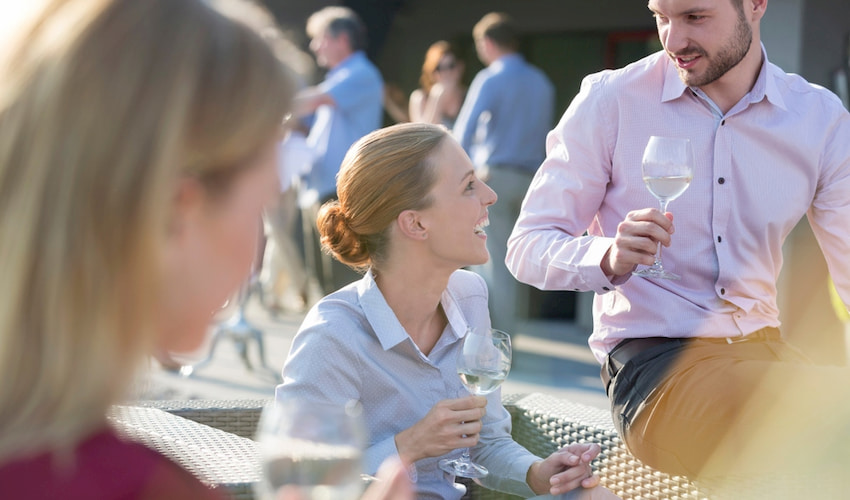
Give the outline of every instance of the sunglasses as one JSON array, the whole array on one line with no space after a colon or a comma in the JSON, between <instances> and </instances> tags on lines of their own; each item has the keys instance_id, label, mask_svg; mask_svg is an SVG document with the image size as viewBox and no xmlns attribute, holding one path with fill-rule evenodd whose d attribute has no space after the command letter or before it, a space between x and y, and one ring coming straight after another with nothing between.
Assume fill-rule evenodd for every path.
<instances>
[{"instance_id":1,"label":"sunglasses","mask_svg":"<svg viewBox=\"0 0 850 500\"><path fill-rule=\"evenodd\" d=\"M450 62L442 64L440 64L435 68L435 72L440 72L450 70L454 70L457 65L456 61L450 61Z\"/></svg>"}]
</instances>

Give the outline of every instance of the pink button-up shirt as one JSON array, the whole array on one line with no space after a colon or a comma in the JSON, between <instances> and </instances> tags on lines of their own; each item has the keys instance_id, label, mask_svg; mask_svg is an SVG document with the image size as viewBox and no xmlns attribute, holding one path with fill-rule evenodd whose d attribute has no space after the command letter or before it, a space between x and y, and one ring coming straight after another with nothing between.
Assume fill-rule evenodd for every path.
<instances>
[{"instance_id":1,"label":"pink button-up shirt","mask_svg":"<svg viewBox=\"0 0 850 500\"><path fill-rule=\"evenodd\" d=\"M802 217L807 214L843 302L850 305L850 115L835 95L769 63L766 56L753 90L724 115L702 91L685 87L666 54L659 52L624 68L588 76L556 128L547 136L547 157L534 177L509 243L506 264L518 279L542 289L594 291L594 329L589 343L598 361L623 338L655 336L682 337L734 337L779 324L776 283L781 268L783 242ZM651 135L686 137L692 141L695 156L694 177L689 189L667 207L674 215L675 230L670 247L663 248L663 264L682 277L680 281L646 279L628 276L612 282L601 271L600 262L613 241L618 225L630 210L659 206L641 180L641 156Z\"/></svg>"}]
</instances>

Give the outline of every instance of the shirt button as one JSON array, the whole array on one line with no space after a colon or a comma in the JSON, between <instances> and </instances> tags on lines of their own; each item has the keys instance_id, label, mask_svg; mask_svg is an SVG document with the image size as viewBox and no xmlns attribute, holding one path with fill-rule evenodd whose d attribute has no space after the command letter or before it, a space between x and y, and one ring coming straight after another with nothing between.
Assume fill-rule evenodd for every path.
<instances>
[{"instance_id":1,"label":"shirt button","mask_svg":"<svg viewBox=\"0 0 850 500\"><path fill-rule=\"evenodd\" d=\"M724 177L720 177L719 179L718 177L718 183L721 184L721 185L725 183L725 179Z\"/></svg>"},{"instance_id":2,"label":"shirt button","mask_svg":"<svg viewBox=\"0 0 850 500\"><path fill-rule=\"evenodd\" d=\"M720 294L723 295L725 295L725 288L721 288L720 290Z\"/></svg>"},{"instance_id":3,"label":"shirt button","mask_svg":"<svg viewBox=\"0 0 850 500\"><path fill-rule=\"evenodd\" d=\"M722 242L722 237L718 235L717 238L717 242L720 243Z\"/></svg>"},{"instance_id":4,"label":"shirt button","mask_svg":"<svg viewBox=\"0 0 850 500\"><path fill-rule=\"evenodd\" d=\"M721 121L721 126L725 126L725 119Z\"/></svg>"},{"instance_id":5,"label":"shirt button","mask_svg":"<svg viewBox=\"0 0 850 500\"><path fill-rule=\"evenodd\" d=\"M606 291L610 291L610 288L606 286L607 287L603 287L603 290Z\"/></svg>"}]
</instances>

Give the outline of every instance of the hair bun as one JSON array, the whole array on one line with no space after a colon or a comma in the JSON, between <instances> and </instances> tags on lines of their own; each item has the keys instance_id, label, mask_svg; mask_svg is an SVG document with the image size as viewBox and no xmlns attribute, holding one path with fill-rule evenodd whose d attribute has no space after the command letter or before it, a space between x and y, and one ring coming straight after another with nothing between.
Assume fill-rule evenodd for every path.
<instances>
[{"instance_id":1,"label":"hair bun","mask_svg":"<svg viewBox=\"0 0 850 500\"><path fill-rule=\"evenodd\" d=\"M322 205L317 218L317 223L321 239L322 248L331 253L337 260L354 268L366 268L371 262L370 254L361 236L350 227L350 219L346 212L337 200L332 200Z\"/></svg>"}]
</instances>

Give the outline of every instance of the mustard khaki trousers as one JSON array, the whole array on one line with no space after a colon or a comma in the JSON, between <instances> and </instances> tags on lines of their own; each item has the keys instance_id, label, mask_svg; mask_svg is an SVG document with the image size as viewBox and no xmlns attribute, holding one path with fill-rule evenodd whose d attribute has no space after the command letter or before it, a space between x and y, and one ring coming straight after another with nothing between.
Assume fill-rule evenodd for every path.
<instances>
[{"instance_id":1,"label":"mustard khaki trousers","mask_svg":"<svg viewBox=\"0 0 850 500\"><path fill-rule=\"evenodd\" d=\"M765 329L751 341L727 343L724 339L688 339L654 346L640 352L616 370L611 370L611 355L603 367L611 376L608 392L615 424L631 452L643 462L661 471L690 478L736 476L785 473L805 477L850 477L850 368L813 364L798 350L783 340L775 329Z\"/></svg>"}]
</instances>

